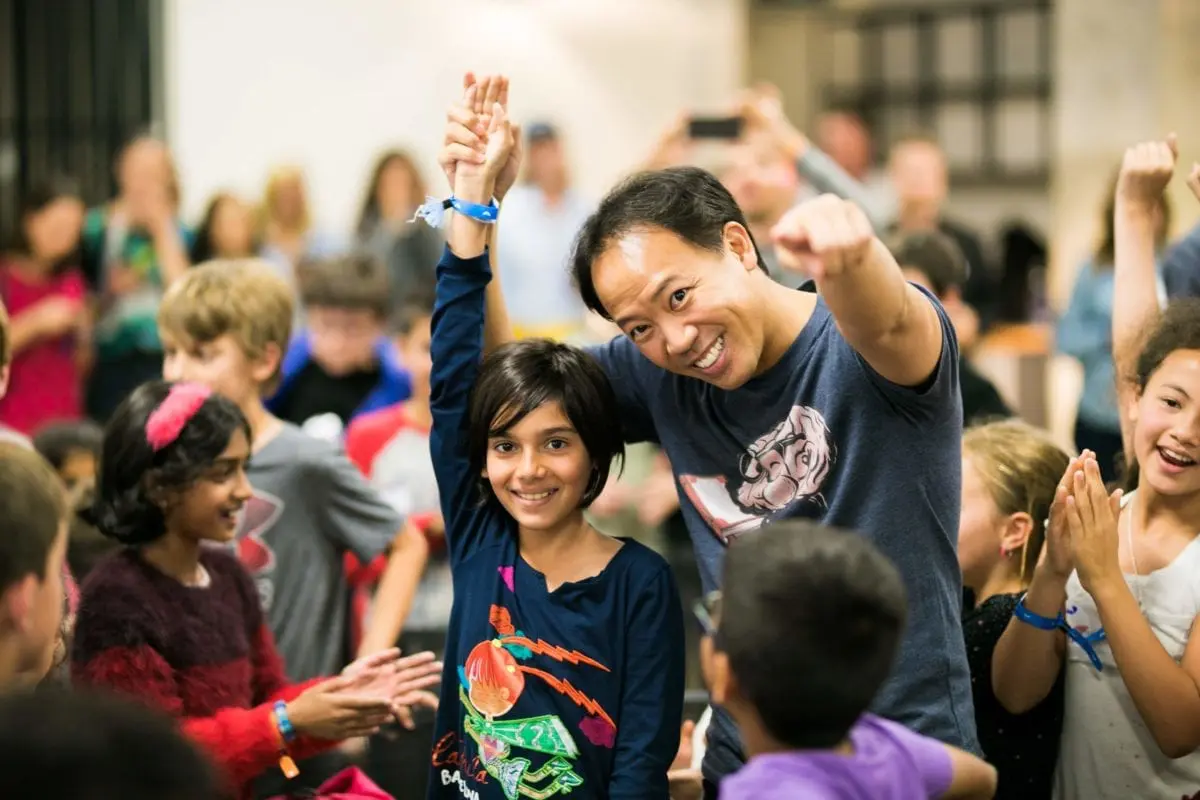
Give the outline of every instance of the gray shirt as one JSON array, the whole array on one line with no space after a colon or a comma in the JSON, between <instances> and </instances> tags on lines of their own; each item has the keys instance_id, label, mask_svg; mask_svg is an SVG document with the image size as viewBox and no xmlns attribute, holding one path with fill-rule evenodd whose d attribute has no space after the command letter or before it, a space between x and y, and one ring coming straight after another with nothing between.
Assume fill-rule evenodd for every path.
<instances>
[{"instance_id":1,"label":"gray shirt","mask_svg":"<svg viewBox=\"0 0 1200 800\"><path fill-rule=\"evenodd\" d=\"M401 528L402 518L370 486L337 445L307 436L296 425L287 425L251 459L248 472L254 495L243 510L236 542L238 556L253 577L290 680L300 681L338 672L346 662L349 591L343 564L344 552L352 552L365 564L386 550Z\"/></svg>"}]
</instances>

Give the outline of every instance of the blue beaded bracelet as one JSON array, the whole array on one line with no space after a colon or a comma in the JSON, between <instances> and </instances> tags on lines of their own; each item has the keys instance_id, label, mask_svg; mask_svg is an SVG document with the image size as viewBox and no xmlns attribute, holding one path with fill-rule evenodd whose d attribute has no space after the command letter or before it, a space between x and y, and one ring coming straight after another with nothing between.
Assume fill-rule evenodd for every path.
<instances>
[{"instance_id":1,"label":"blue beaded bracelet","mask_svg":"<svg viewBox=\"0 0 1200 800\"><path fill-rule=\"evenodd\" d=\"M1106 639L1106 632L1102 629L1089 634L1085 634L1069 625L1066 620L1065 614L1060 611L1056 618L1045 617L1029 610L1025 604L1025 598L1021 597L1014 609L1014 616L1020 621L1033 627L1046 631L1061 630L1086 653L1094 668L1098 671L1102 671L1103 665L1095 649L1094 645Z\"/></svg>"},{"instance_id":2,"label":"blue beaded bracelet","mask_svg":"<svg viewBox=\"0 0 1200 800\"><path fill-rule=\"evenodd\" d=\"M273 707L275 717L278 730L285 743L290 743L294 741L296 737L296 731L289 718L285 701L277 701Z\"/></svg>"}]
</instances>

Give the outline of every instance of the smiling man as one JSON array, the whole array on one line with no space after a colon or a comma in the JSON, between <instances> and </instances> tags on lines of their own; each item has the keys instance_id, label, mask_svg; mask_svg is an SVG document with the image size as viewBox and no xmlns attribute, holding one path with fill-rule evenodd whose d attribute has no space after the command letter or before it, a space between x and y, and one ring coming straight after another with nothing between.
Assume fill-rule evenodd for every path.
<instances>
[{"instance_id":1,"label":"smiling man","mask_svg":"<svg viewBox=\"0 0 1200 800\"><path fill-rule=\"evenodd\" d=\"M585 305L619 325L622 335L593 350L618 394L626 440L659 442L671 462L705 591L717 590L726 545L736 536L780 518L802 516L860 532L896 563L904 579L912 612L895 667L871 710L953 745L977 751L968 671L961 630L961 579L955 553L960 501L962 415L954 327L932 296L908 282L858 206L832 196L821 196L788 212L772 232L783 265L814 277L819 294L790 289L770 279L744 215L730 194L710 173L687 167L636 175L610 192L581 230L570 265ZM733 720L719 711L713 719L704 766L708 795L743 759ZM475 109L452 108L442 160L448 171L480 146L474 131L487 101ZM492 348L510 336L499 284L490 284L486 339ZM751 121L781 138L796 135L784 119L763 117ZM830 619L828 625L853 625L854 620ZM507 93L491 84L493 98Z\"/></svg>"}]
</instances>

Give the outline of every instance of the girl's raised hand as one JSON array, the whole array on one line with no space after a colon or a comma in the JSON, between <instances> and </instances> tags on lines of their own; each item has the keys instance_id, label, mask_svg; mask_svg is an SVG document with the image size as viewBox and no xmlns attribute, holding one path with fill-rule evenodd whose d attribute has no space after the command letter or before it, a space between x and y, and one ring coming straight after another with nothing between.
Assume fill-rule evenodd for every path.
<instances>
[{"instance_id":1,"label":"girl's raised hand","mask_svg":"<svg viewBox=\"0 0 1200 800\"><path fill-rule=\"evenodd\" d=\"M437 158L448 180L449 188L453 193L460 163L469 169L481 167L485 159L485 144L488 127L474 111L479 90L475 76L468 72L464 77L464 92L462 98L449 108L442 147Z\"/></svg>"},{"instance_id":2,"label":"girl's raised hand","mask_svg":"<svg viewBox=\"0 0 1200 800\"><path fill-rule=\"evenodd\" d=\"M495 181L494 195L500 200L515 182L521 159L520 127L511 124L508 114L509 79L502 75L490 75L478 80L472 111L486 131L484 147L486 167L490 179Z\"/></svg>"},{"instance_id":3,"label":"girl's raised hand","mask_svg":"<svg viewBox=\"0 0 1200 800\"><path fill-rule=\"evenodd\" d=\"M1178 154L1176 134L1170 134L1165 140L1140 143L1127 149L1124 155L1118 179L1117 192L1118 199L1137 207L1147 209L1156 208L1161 201L1162 196L1173 175Z\"/></svg>"},{"instance_id":4,"label":"girl's raised hand","mask_svg":"<svg viewBox=\"0 0 1200 800\"><path fill-rule=\"evenodd\" d=\"M1119 545L1118 524L1122 492L1118 490L1109 496L1101 477L1097 461L1090 457L1085 460L1083 472L1075 472L1070 495L1066 498L1065 511L1074 562L1084 589L1093 594L1107 582L1124 580L1119 563Z\"/></svg>"},{"instance_id":5,"label":"girl's raised hand","mask_svg":"<svg viewBox=\"0 0 1200 800\"><path fill-rule=\"evenodd\" d=\"M1038 563L1039 568L1047 569L1058 577L1067 578L1074 569L1069 532L1065 515L1066 501L1074 484L1075 475L1082 471L1085 459L1089 457L1090 451L1084 450L1080 455L1071 459L1057 487L1045 525L1044 539L1045 544Z\"/></svg>"}]
</instances>

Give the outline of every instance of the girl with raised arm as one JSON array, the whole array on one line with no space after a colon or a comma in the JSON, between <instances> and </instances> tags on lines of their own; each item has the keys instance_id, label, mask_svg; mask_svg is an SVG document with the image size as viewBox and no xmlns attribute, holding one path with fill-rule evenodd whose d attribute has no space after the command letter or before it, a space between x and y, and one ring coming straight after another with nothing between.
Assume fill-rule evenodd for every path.
<instances>
[{"instance_id":1,"label":"girl with raised arm","mask_svg":"<svg viewBox=\"0 0 1200 800\"><path fill-rule=\"evenodd\" d=\"M1051 508L1045 558L995 650L992 679L997 698L1012 713L1024 712L1046 697L1065 661L1064 723L1055 786L1055 798L1133 797L1166 800L1195 796L1200 787L1200 637L1191 638L1200 609L1200 315L1199 304L1182 300L1160 312L1154 268L1155 220L1163 192L1174 171L1176 152L1174 139L1137 145L1126 152L1117 190L1115 218L1116 244L1113 338L1126 457L1132 460L1129 495L1107 494L1095 456L1086 451L1068 466Z\"/></svg>"},{"instance_id":2,"label":"girl with raised arm","mask_svg":"<svg viewBox=\"0 0 1200 800\"><path fill-rule=\"evenodd\" d=\"M667 800L667 774L678 744L684 680L684 645L680 599L669 567L661 557L634 541L607 537L587 523L583 512L604 487L613 461L623 450L616 396L598 364L583 351L542 339L504 345L483 360L485 291L492 277L487 244L497 210L494 200L515 176L514 133L504 110L505 80L469 80L461 111L486 111L475 149L448 143L442 157L453 185L447 249L437 269L437 299L432 323L431 450L438 483L455 593L448 637L429 798L629 798ZM434 217L444 206L439 200L425 207Z\"/></svg>"}]
</instances>

